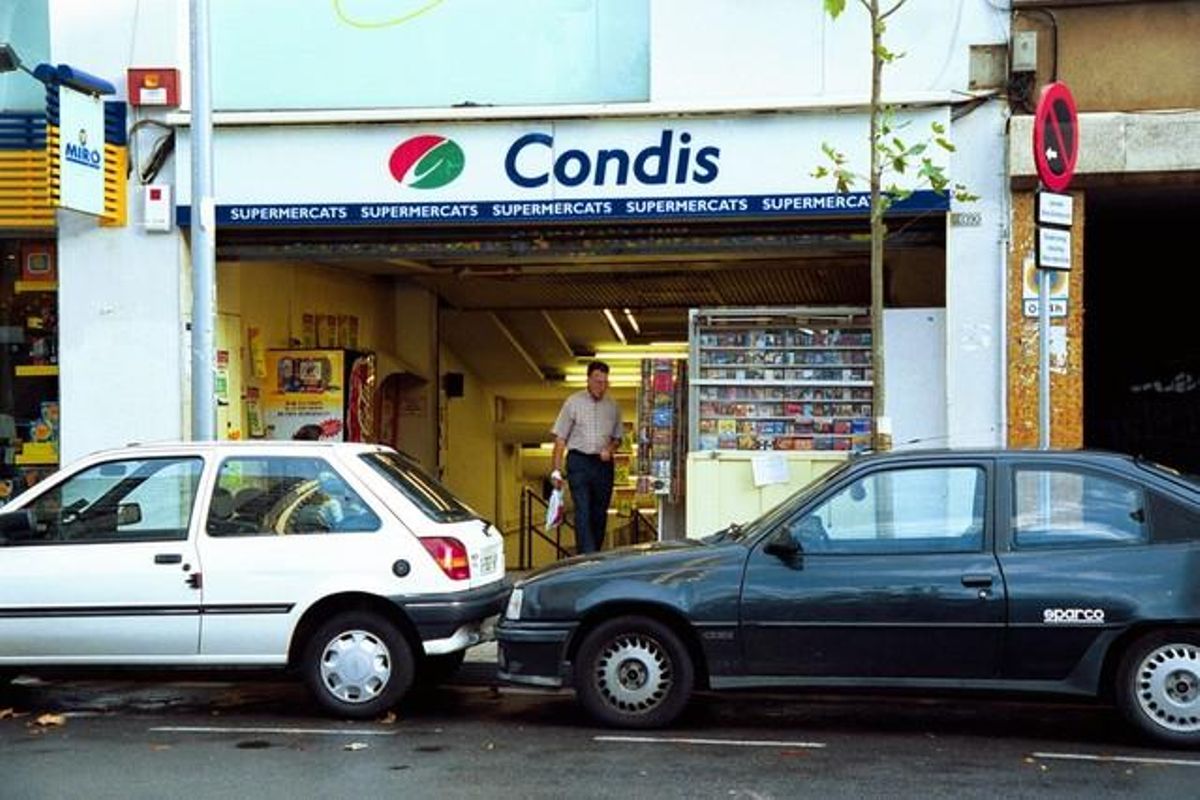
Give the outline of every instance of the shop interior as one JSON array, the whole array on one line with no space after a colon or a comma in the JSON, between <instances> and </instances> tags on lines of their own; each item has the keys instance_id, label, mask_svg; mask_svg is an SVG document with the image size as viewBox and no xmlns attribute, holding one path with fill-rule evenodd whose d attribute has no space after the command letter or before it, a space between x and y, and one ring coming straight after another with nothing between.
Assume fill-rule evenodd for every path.
<instances>
[{"instance_id":1,"label":"shop interior","mask_svg":"<svg viewBox=\"0 0 1200 800\"><path fill-rule=\"evenodd\" d=\"M542 499L550 463L550 427L565 396L584 387L586 362L597 357L611 364L610 393L621 405L627 431L610 518L610 542L681 535L677 514L687 487L681 464L697 432L686 420L690 309L870 308L869 241L864 225L823 222L818 224L617 225L373 232L364 230L312 231L222 231L218 246L219 356L229 367L218 379L221 434L227 437L282 436L268 421L262 405L276 376L254 361L282 348L332 347L374 354L375 400L369 436L412 454L472 506L512 534L544 507L526 500L526 493ZM943 308L945 304L944 218L899 221L888 240L886 279L888 308ZM679 395L673 414L658 415L678 424L669 445L676 460L666 475L655 475L650 461L652 366L674 365L674 379L657 385ZM771 447L742 437L741 446Z\"/></svg>"},{"instance_id":2,"label":"shop interior","mask_svg":"<svg viewBox=\"0 0 1200 800\"><path fill-rule=\"evenodd\" d=\"M55 245L52 238L0 238L0 446L4 455L0 467L0 505L55 470L59 462L58 295Z\"/></svg>"}]
</instances>

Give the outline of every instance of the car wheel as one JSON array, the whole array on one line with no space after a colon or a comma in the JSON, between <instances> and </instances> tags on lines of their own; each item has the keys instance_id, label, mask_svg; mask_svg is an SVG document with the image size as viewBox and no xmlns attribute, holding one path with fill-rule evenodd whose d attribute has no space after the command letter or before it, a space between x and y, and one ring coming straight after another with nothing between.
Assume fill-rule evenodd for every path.
<instances>
[{"instance_id":1,"label":"car wheel","mask_svg":"<svg viewBox=\"0 0 1200 800\"><path fill-rule=\"evenodd\" d=\"M456 652L424 657L417 671L416 682L425 687L433 687L448 681L459 669L465 660L466 650L461 650Z\"/></svg>"},{"instance_id":2,"label":"car wheel","mask_svg":"<svg viewBox=\"0 0 1200 800\"><path fill-rule=\"evenodd\" d=\"M332 618L314 633L307 644L303 665L305 679L317 702L333 714L344 718L363 719L379 716L400 701L412 684L414 669L412 650L400 632L382 617L368 612L347 612Z\"/></svg>"},{"instance_id":3,"label":"car wheel","mask_svg":"<svg viewBox=\"0 0 1200 800\"><path fill-rule=\"evenodd\" d=\"M588 634L578 650L575 666L575 684L578 698L583 706L593 717L610 726L632 728L652 728L668 724L682 712L692 691L694 679L694 667L687 649L678 636L666 625L646 617L628 616L607 621Z\"/></svg>"},{"instance_id":4,"label":"car wheel","mask_svg":"<svg viewBox=\"0 0 1200 800\"><path fill-rule=\"evenodd\" d=\"M1176 630L1151 634L1136 641L1125 653L1118 672L1116 698L1123 715L1140 730L1159 742L1176 746L1194 746L1200 743L1200 632L1192 630Z\"/></svg>"}]
</instances>

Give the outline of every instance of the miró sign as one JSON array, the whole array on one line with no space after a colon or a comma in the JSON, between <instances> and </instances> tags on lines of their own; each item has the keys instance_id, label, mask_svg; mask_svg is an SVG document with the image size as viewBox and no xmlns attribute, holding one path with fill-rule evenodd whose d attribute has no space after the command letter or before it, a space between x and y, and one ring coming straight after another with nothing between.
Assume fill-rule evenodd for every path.
<instances>
[{"instance_id":1,"label":"mir\u00f3 sign","mask_svg":"<svg viewBox=\"0 0 1200 800\"><path fill-rule=\"evenodd\" d=\"M543 148L554 154L555 140L553 135L539 132L525 134L514 141L508 150L505 159L505 171L510 182L524 188L537 188L553 181L558 185L572 187L588 184L596 186L624 186L631 182L644 185L688 184L709 184L718 177L720 149L714 146L693 147L691 133L662 130L659 141L633 153L623 148L601 148L591 152L580 149L567 149L555 154L548 170L540 158L536 167L529 165L530 158Z\"/></svg>"},{"instance_id":2,"label":"mir\u00f3 sign","mask_svg":"<svg viewBox=\"0 0 1200 800\"><path fill-rule=\"evenodd\" d=\"M103 156L99 150L89 148L83 143L78 144L67 142L65 146L64 156L66 160L84 166L96 169L100 169L103 163Z\"/></svg>"}]
</instances>

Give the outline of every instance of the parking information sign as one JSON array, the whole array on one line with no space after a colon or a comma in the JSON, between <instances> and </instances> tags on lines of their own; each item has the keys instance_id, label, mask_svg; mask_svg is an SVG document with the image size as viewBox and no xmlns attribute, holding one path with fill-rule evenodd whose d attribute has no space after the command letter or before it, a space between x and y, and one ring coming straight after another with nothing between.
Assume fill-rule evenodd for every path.
<instances>
[{"instance_id":1,"label":"parking information sign","mask_svg":"<svg viewBox=\"0 0 1200 800\"><path fill-rule=\"evenodd\" d=\"M1039 227L1037 233L1037 266L1043 269L1060 270L1071 270L1071 231L1047 227Z\"/></svg>"}]
</instances>

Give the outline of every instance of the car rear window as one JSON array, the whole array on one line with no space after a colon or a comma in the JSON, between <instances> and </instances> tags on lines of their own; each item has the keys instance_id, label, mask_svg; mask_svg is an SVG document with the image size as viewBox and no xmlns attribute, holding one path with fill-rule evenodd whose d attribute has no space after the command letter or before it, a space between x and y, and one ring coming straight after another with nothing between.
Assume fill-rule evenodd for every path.
<instances>
[{"instance_id":1,"label":"car rear window","mask_svg":"<svg viewBox=\"0 0 1200 800\"><path fill-rule=\"evenodd\" d=\"M394 452L365 453L359 457L419 508L428 517L439 522L457 522L479 517L474 511L460 501L445 487L422 470L420 466L410 458Z\"/></svg>"}]
</instances>

